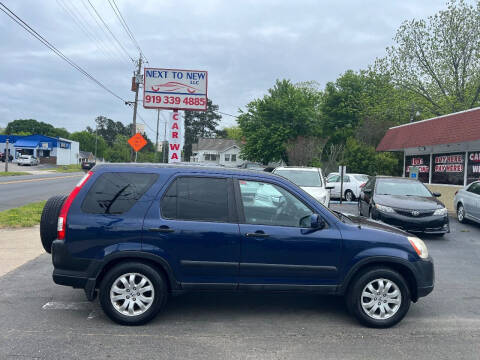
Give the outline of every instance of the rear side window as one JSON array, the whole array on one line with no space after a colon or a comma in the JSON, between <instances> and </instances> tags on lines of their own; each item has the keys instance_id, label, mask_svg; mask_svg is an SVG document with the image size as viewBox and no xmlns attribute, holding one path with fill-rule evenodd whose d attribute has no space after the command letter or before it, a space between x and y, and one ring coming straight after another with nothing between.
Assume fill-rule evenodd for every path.
<instances>
[{"instance_id":1,"label":"rear side window","mask_svg":"<svg viewBox=\"0 0 480 360\"><path fill-rule=\"evenodd\" d=\"M100 175L87 194L82 204L82 211L87 213L102 214L121 214L129 210L157 180L158 174L132 173L105 173Z\"/></svg>"},{"instance_id":2,"label":"rear side window","mask_svg":"<svg viewBox=\"0 0 480 360\"><path fill-rule=\"evenodd\" d=\"M168 219L199 221L228 222L229 218L228 193L228 186L227 179L200 177L180 177L173 182L162 199L161 206L162 217Z\"/></svg>"}]
</instances>

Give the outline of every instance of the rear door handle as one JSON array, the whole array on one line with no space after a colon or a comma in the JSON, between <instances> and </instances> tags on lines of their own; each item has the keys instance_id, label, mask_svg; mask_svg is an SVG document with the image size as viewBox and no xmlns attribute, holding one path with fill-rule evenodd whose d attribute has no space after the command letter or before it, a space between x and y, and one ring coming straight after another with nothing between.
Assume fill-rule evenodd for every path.
<instances>
[{"instance_id":1,"label":"rear door handle","mask_svg":"<svg viewBox=\"0 0 480 360\"><path fill-rule=\"evenodd\" d=\"M269 237L269 235L263 232L256 232L254 233L246 233L245 236L248 237L263 237L261 238Z\"/></svg>"},{"instance_id":2,"label":"rear door handle","mask_svg":"<svg viewBox=\"0 0 480 360\"><path fill-rule=\"evenodd\" d=\"M170 228L166 226L160 226L162 227L154 228L149 228L149 231L154 232L170 233L175 231L175 230Z\"/></svg>"}]
</instances>

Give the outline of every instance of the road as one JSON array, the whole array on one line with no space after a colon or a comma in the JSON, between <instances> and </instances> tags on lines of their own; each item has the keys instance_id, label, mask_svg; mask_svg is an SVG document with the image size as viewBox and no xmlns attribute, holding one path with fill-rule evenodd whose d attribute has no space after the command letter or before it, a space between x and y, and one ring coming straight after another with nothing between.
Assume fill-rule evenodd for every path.
<instances>
[{"instance_id":1,"label":"road","mask_svg":"<svg viewBox=\"0 0 480 360\"><path fill-rule=\"evenodd\" d=\"M55 285L51 279L52 266L50 256L45 254L0 278L0 309L2 329L0 333L0 359L130 359L134 358L171 359L400 359L479 359L480 350L480 226L460 224L452 218L452 233L445 236L424 238L435 261L436 269L436 287L433 293L412 306L405 319L393 329L376 330L363 327L347 314L342 298L303 294L189 293L170 299L166 311L149 324L139 327L127 327L116 325L104 316L97 301L90 303L85 301L83 291ZM352 212L356 209L351 206L347 211Z\"/></svg>"},{"instance_id":2,"label":"road","mask_svg":"<svg viewBox=\"0 0 480 360\"><path fill-rule=\"evenodd\" d=\"M74 173L56 173L37 175L28 175L16 176L0 177L0 211L16 207L37 201L46 200L53 195L62 194L68 194L83 176L83 172Z\"/></svg>"}]
</instances>

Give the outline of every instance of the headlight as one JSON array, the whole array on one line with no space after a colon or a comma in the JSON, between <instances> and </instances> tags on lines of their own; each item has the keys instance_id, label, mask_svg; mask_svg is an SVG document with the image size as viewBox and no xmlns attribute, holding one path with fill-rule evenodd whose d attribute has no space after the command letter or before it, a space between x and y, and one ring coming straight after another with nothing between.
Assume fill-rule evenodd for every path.
<instances>
[{"instance_id":1,"label":"headlight","mask_svg":"<svg viewBox=\"0 0 480 360\"><path fill-rule=\"evenodd\" d=\"M434 215L438 216L442 216L447 215L448 211L447 208L439 208L438 210L437 208L433 214Z\"/></svg>"},{"instance_id":2,"label":"headlight","mask_svg":"<svg viewBox=\"0 0 480 360\"><path fill-rule=\"evenodd\" d=\"M428 257L428 250L426 245L422 240L417 237L407 237L408 240L414 249L417 254L418 254L420 258L425 259Z\"/></svg>"},{"instance_id":3,"label":"headlight","mask_svg":"<svg viewBox=\"0 0 480 360\"><path fill-rule=\"evenodd\" d=\"M389 213L394 212L393 208L390 207L377 204L375 206L377 210L382 211L380 212L385 212Z\"/></svg>"}]
</instances>

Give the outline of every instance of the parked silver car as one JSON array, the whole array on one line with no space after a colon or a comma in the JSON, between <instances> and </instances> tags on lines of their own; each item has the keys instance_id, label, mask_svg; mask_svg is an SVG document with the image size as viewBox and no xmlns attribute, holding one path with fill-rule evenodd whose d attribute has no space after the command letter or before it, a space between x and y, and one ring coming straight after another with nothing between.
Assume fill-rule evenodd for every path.
<instances>
[{"instance_id":1,"label":"parked silver car","mask_svg":"<svg viewBox=\"0 0 480 360\"><path fill-rule=\"evenodd\" d=\"M369 176L365 174L358 174L348 173L344 175L343 188L343 192L342 197L347 201L353 201L359 198L362 186L364 186L369 179ZM333 186L330 195L333 198L340 198L341 179L339 173L330 173L327 178L327 183L329 186Z\"/></svg>"},{"instance_id":2,"label":"parked silver car","mask_svg":"<svg viewBox=\"0 0 480 360\"><path fill-rule=\"evenodd\" d=\"M476 181L456 192L454 199L454 206L456 210L458 220L462 223L467 220L471 220L480 223L480 181Z\"/></svg>"},{"instance_id":3,"label":"parked silver car","mask_svg":"<svg viewBox=\"0 0 480 360\"><path fill-rule=\"evenodd\" d=\"M32 165L37 165L39 164L39 160L35 157L31 155L22 155L18 158L17 163L20 166L25 165L34 166Z\"/></svg>"}]
</instances>

